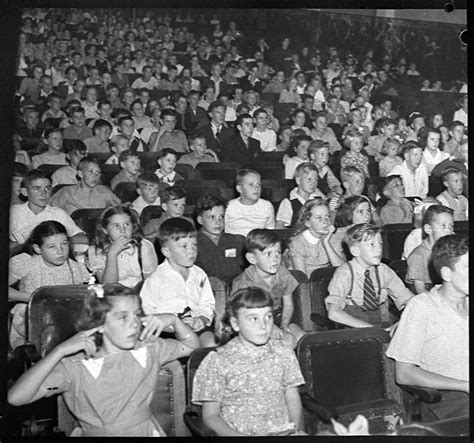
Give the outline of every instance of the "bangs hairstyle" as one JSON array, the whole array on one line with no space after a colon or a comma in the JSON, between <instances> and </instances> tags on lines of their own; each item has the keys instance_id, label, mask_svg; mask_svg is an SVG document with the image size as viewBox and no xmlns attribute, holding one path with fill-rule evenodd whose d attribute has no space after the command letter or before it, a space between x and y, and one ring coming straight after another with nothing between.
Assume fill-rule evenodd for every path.
<instances>
[{"instance_id":1,"label":"bangs hairstyle","mask_svg":"<svg viewBox=\"0 0 474 443\"><path fill-rule=\"evenodd\" d=\"M77 169L83 172L85 168L91 164L95 164L96 165L100 168L98 161L98 159L91 157L87 156L80 160L79 165L78 163Z\"/></svg>"},{"instance_id":2,"label":"bangs hairstyle","mask_svg":"<svg viewBox=\"0 0 474 443\"><path fill-rule=\"evenodd\" d=\"M340 174L342 182L346 182L352 178L355 174L359 174L361 176L365 178L365 174L358 168L354 166L350 165L341 170Z\"/></svg>"},{"instance_id":3,"label":"bangs hairstyle","mask_svg":"<svg viewBox=\"0 0 474 443\"><path fill-rule=\"evenodd\" d=\"M213 209L215 207L219 207L221 206L225 208L227 204L227 201L220 197L209 193L201 196L197 201L195 207L195 212L198 217L205 211Z\"/></svg>"},{"instance_id":4,"label":"bangs hairstyle","mask_svg":"<svg viewBox=\"0 0 474 443\"><path fill-rule=\"evenodd\" d=\"M423 228L426 224L431 225L437 215L445 213L448 214L453 215L453 210L443 205L439 204L437 205L433 205L429 207L428 207L424 213L422 220L422 226Z\"/></svg>"},{"instance_id":5,"label":"bangs hairstyle","mask_svg":"<svg viewBox=\"0 0 474 443\"><path fill-rule=\"evenodd\" d=\"M462 176L462 171L458 168L454 166L450 166L443 169L441 176L442 182L445 182L450 174L461 174Z\"/></svg>"},{"instance_id":6,"label":"bangs hairstyle","mask_svg":"<svg viewBox=\"0 0 474 443\"><path fill-rule=\"evenodd\" d=\"M297 166L294 177L295 179L301 177L305 174L307 174L312 171L318 173L318 171L316 165L310 162L306 162ZM317 179L318 179L318 174L316 175Z\"/></svg>"},{"instance_id":7,"label":"bangs hairstyle","mask_svg":"<svg viewBox=\"0 0 474 443\"><path fill-rule=\"evenodd\" d=\"M177 241L183 238L196 237L196 230L193 224L189 221L183 218L179 217L174 217L164 221L161 225L158 232L158 238L161 246L164 246L169 240Z\"/></svg>"},{"instance_id":8,"label":"bangs hairstyle","mask_svg":"<svg viewBox=\"0 0 474 443\"><path fill-rule=\"evenodd\" d=\"M236 179L236 185L242 185L243 182L246 176L247 177L249 175L255 175L261 178L261 176L259 172L249 169L242 169L237 172Z\"/></svg>"},{"instance_id":9,"label":"bangs hairstyle","mask_svg":"<svg viewBox=\"0 0 474 443\"><path fill-rule=\"evenodd\" d=\"M21 187L26 188L27 188L31 185L33 181L37 180L42 179L49 181L51 184L50 178L47 176L41 171L37 169L35 169L28 171L28 172L24 177L21 184Z\"/></svg>"},{"instance_id":10,"label":"bangs hairstyle","mask_svg":"<svg viewBox=\"0 0 474 443\"><path fill-rule=\"evenodd\" d=\"M352 140L357 139L362 139L363 141L363 136L355 129L349 129L346 133L343 138L343 143L346 148L349 148L352 141Z\"/></svg>"},{"instance_id":11,"label":"bangs hairstyle","mask_svg":"<svg viewBox=\"0 0 474 443\"><path fill-rule=\"evenodd\" d=\"M440 142L441 140L441 133L439 129L437 129L427 126L425 126L418 131L417 136L417 140L420 146L422 147L426 147L427 145L427 141L430 133L438 134L439 136Z\"/></svg>"},{"instance_id":12,"label":"bangs hairstyle","mask_svg":"<svg viewBox=\"0 0 474 443\"><path fill-rule=\"evenodd\" d=\"M245 248L247 252L251 253L257 250L260 251L264 251L267 247L272 246L276 244L281 244L281 240L278 234L274 230L264 229L252 229L248 234L245 240Z\"/></svg>"},{"instance_id":13,"label":"bangs hairstyle","mask_svg":"<svg viewBox=\"0 0 474 443\"><path fill-rule=\"evenodd\" d=\"M388 150L390 147L391 146L395 145L398 147L398 151L397 154L401 153L400 152L400 148L401 144L399 140L395 138L389 138L385 139L381 147L381 151L380 151L382 155L388 155Z\"/></svg>"},{"instance_id":14,"label":"bangs hairstyle","mask_svg":"<svg viewBox=\"0 0 474 443\"><path fill-rule=\"evenodd\" d=\"M367 197L363 196L351 196L346 198L344 202L337 211L334 222L334 225L336 228L350 226L353 222L353 213L361 203L367 203L370 209L372 207L370 201Z\"/></svg>"},{"instance_id":15,"label":"bangs hairstyle","mask_svg":"<svg viewBox=\"0 0 474 443\"><path fill-rule=\"evenodd\" d=\"M443 267L447 267L452 270L460 258L462 256L469 252L469 239L467 235L453 234L439 238L433 246L431 256L434 268L441 277L441 270Z\"/></svg>"},{"instance_id":16,"label":"bangs hairstyle","mask_svg":"<svg viewBox=\"0 0 474 443\"><path fill-rule=\"evenodd\" d=\"M408 141L402 145L402 152L403 156L408 153L412 150L417 149L422 149L422 148L418 142L412 141Z\"/></svg>"},{"instance_id":17,"label":"bangs hairstyle","mask_svg":"<svg viewBox=\"0 0 474 443\"><path fill-rule=\"evenodd\" d=\"M145 186L149 184L152 185L158 185L161 183L155 173L147 171L147 172L142 173L138 178L136 184L137 184L137 188L140 188Z\"/></svg>"},{"instance_id":18,"label":"bangs hairstyle","mask_svg":"<svg viewBox=\"0 0 474 443\"><path fill-rule=\"evenodd\" d=\"M174 155L176 160L177 160L178 156L176 151L174 149L170 148L163 148L159 153L157 157L157 160L159 160L165 157L170 154Z\"/></svg>"},{"instance_id":19,"label":"bangs hairstyle","mask_svg":"<svg viewBox=\"0 0 474 443\"><path fill-rule=\"evenodd\" d=\"M307 229L306 223L311 217L311 212L314 207L319 206L324 206L328 207L328 205L320 196L315 198L307 201L300 209L298 213L297 221L295 227L295 232L292 237L294 237L298 235Z\"/></svg>"},{"instance_id":20,"label":"bangs hairstyle","mask_svg":"<svg viewBox=\"0 0 474 443\"><path fill-rule=\"evenodd\" d=\"M238 311L243 308L249 309L269 307L273 308L273 301L271 295L266 291L260 288L254 287L246 287L238 290L230 296L226 306L225 320L230 320L230 317L237 317Z\"/></svg>"},{"instance_id":21,"label":"bangs hairstyle","mask_svg":"<svg viewBox=\"0 0 474 443\"><path fill-rule=\"evenodd\" d=\"M119 156L119 163L120 163L124 162L133 157L135 157L140 160L140 158L137 152L135 152L129 149L122 151Z\"/></svg>"},{"instance_id":22,"label":"bangs hairstyle","mask_svg":"<svg viewBox=\"0 0 474 443\"><path fill-rule=\"evenodd\" d=\"M329 150L330 146L331 145L327 142L320 140L312 140L310 144L308 149L308 153L310 156L315 153L321 149L325 148Z\"/></svg>"},{"instance_id":23,"label":"bangs hairstyle","mask_svg":"<svg viewBox=\"0 0 474 443\"><path fill-rule=\"evenodd\" d=\"M365 241L374 238L377 234L382 232L381 228L375 225L366 223L368 224L357 224L351 227L347 230L345 234L344 241L349 248L357 244Z\"/></svg>"},{"instance_id":24,"label":"bangs hairstyle","mask_svg":"<svg viewBox=\"0 0 474 443\"><path fill-rule=\"evenodd\" d=\"M26 243L26 247L30 254L35 254L33 248L33 244L41 247L45 239L51 236L59 234L64 234L68 238L66 229L63 224L53 220L48 220L42 222L35 227L31 233Z\"/></svg>"},{"instance_id":25,"label":"bangs hairstyle","mask_svg":"<svg viewBox=\"0 0 474 443\"><path fill-rule=\"evenodd\" d=\"M130 204L123 204L106 208L102 213L96 225L96 226L93 244L100 252L105 253L110 245L110 241L106 232L105 232L112 216L119 214L124 214L129 216L133 226L132 229L132 235L131 237L134 243L139 244L143 238L143 233L139 223L139 218L138 214L135 210L131 209Z\"/></svg>"},{"instance_id":26,"label":"bangs hairstyle","mask_svg":"<svg viewBox=\"0 0 474 443\"><path fill-rule=\"evenodd\" d=\"M296 156L297 150L297 149L302 142L305 141L311 142L312 140L313 139L309 136L305 135L296 135L296 136L292 138L289 146L285 154L289 156L289 157L293 157Z\"/></svg>"}]
</instances>

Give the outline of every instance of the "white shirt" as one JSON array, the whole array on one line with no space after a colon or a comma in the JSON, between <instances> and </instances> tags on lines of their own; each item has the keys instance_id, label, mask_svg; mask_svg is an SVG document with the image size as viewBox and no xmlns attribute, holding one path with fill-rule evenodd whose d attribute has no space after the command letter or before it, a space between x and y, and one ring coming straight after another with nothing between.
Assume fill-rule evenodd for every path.
<instances>
[{"instance_id":1,"label":"white shirt","mask_svg":"<svg viewBox=\"0 0 474 443\"><path fill-rule=\"evenodd\" d=\"M161 201L159 196L157 196L156 200L152 203L148 203L144 200L142 196L140 195L133 201L131 205L131 209L133 209L140 215L145 207L152 205L156 205L159 206L161 205Z\"/></svg>"},{"instance_id":2,"label":"white shirt","mask_svg":"<svg viewBox=\"0 0 474 443\"><path fill-rule=\"evenodd\" d=\"M276 220L284 222L285 226L290 227L293 216L293 212L292 205L290 200L297 199L304 205L307 201L319 197L326 201L326 197L318 188L314 193L309 196L308 200L305 201L302 196L298 192L298 187L294 187L291 191L288 198L284 198L281 202L277 211Z\"/></svg>"},{"instance_id":3,"label":"white shirt","mask_svg":"<svg viewBox=\"0 0 474 443\"><path fill-rule=\"evenodd\" d=\"M275 229L275 218L273 205L268 201L260 198L254 205L245 205L241 203L239 198L229 201L225 215L225 233L237 234L245 236L253 229Z\"/></svg>"},{"instance_id":4,"label":"white shirt","mask_svg":"<svg viewBox=\"0 0 474 443\"><path fill-rule=\"evenodd\" d=\"M189 268L189 274L186 281L180 273L176 271L166 259L163 263L159 265L153 273L146 279L140 292L143 309L146 315L161 313L173 313L177 314L183 312L187 306L190 308L192 317L205 316L208 320L207 326L211 324L215 311L215 301L212 289L207 275L202 269L195 265Z\"/></svg>"},{"instance_id":5,"label":"white shirt","mask_svg":"<svg viewBox=\"0 0 474 443\"><path fill-rule=\"evenodd\" d=\"M296 169L300 164L308 162L308 160L303 160L296 156L294 156L289 158L284 162L285 166L285 179L293 179L295 174Z\"/></svg>"},{"instance_id":6,"label":"white shirt","mask_svg":"<svg viewBox=\"0 0 474 443\"><path fill-rule=\"evenodd\" d=\"M428 191L428 173L424 165L421 163L414 173L409 169L405 161L401 164L396 166L390 171L388 175L401 175L405 191L405 197L419 197L423 199L426 198Z\"/></svg>"},{"instance_id":7,"label":"white shirt","mask_svg":"<svg viewBox=\"0 0 474 443\"><path fill-rule=\"evenodd\" d=\"M275 131L270 129L266 129L265 131L261 132L254 128L253 132L251 137L256 139L260 141L260 147L262 151L272 151L276 149L276 143L277 139Z\"/></svg>"},{"instance_id":8,"label":"white shirt","mask_svg":"<svg viewBox=\"0 0 474 443\"><path fill-rule=\"evenodd\" d=\"M438 149L437 150L435 155L433 156L430 151L426 148L423 151L422 163L425 167L430 176L431 172L435 166L444 160L449 157L449 154Z\"/></svg>"}]
</instances>

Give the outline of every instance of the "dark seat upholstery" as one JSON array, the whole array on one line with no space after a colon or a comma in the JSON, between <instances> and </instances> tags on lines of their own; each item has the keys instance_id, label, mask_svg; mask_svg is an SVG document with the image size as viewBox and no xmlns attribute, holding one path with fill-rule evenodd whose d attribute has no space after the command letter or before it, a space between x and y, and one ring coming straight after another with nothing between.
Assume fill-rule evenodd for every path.
<instances>
[{"instance_id":1,"label":"dark seat upholstery","mask_svg":"<svg viewBox=\"0 0 474 443\"><path fill-rule=\"evenodd\" d=\"M195 205L198 199L204 194L209 193L214 195L219 196L225 199L229 199L229 196L232 191L223 181L219 180L179 180L176 184L184 189L186 193L186 203L189 204Z\"/></svg>"},{"instance_id":2,"label":"dark seat upholstery","mask_svg":"<svg viewBox=\"0 0 474 443\"><path fill-rule=\"evenodd\" d=\"M177 163L175 167L175 171L182 176L187 180L192 180L196 178L195 175L195 171L193 167L191 165L183 163Z\"/></svg>"},{"instance_id":3,"label":"dark seat upholstery","mask_svg":"<svg viewBox=\"0 0 474 443\"><path fill-rule=\"evenodd\" d=\"M297 325L305 331L313 331L313 324L310 319L311 308L310 303L309 282L307 276L302 271L294 270L289 271L298 282L298 286L292 294L294 310L291 322Z\"/></svg>"},{"instance_id":4,"label":"dark seat upholstery","mask_svg":"<svg viewBox=\"0 0 474 443\"><path fill-rule=\"evenodd\" d=\"M65 166L64 164L40 164L42 165L38 166L38 170L39 170L48 177L50 178L55 171Z\"/></svg>"},{"instance_id":5,"label":"dark seat upholstery","mask_svg":"<svg viewBox=\"0 0 474 443\"><path fill-rule=\"evenodd\" d=\"M163 210L161 206L155 205L150 205L145 207L142 211L140 215L140 224L143 229L149 221L153 219L157 219L161 217Z\"/></svg>"},{"instance_id":6,"label":"dark seat upholstery","mask_svg":"<svg viewBox=\"0 0 474 443\"><path fill-rule=\"evenodd\" d=\"M233 187L235 182L235 178L238 171L241 167L238 163L232 162L223 162L217 163L205 162L201 162L196 167L196 179L207 180L220 180L226 183L227 187Z\"/></svg>"},{"instance_id":7,"label":"dark seat upholstery","mask_svg":"<svg viewBox=\"0 0 474 443\"><path fill-rule=\"evenodd\" d=\"M409 223L399 223L397 224L387 224L383 226L382 236L383 246L383 257L389 261L397 260L401 259L405 240L408 235L415 227Z\"/></svg>"},{"instance_id":8,"label":"dark seat upholstery","mask_svg":"<svg viewBox=\"0 0 474 443\"><path fill-rule=\"evenodd\" d=\"M135 182L122 182L118 183L114 190L114 194L123 202L121 203L132 202L138 197L137 186Z\"/></svg>"},{"instance_id":9,"label":"dark seat upholstery","mask_svg":"<svg viewBox=\"0 0 474 443\"><path fill-rule=\"evenodd\" d=\"M101 215L105 208L92 208L88 209L78 209L74 211L71 215L71 217L78 226L86 233L90 240L94 239L96 225Z\"/></svg>"}]
</instances>

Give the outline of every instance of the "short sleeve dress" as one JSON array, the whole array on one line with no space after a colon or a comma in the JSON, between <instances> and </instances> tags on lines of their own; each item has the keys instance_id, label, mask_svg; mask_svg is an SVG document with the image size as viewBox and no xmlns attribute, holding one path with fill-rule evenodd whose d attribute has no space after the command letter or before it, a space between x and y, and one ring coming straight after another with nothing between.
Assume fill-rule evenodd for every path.
<instances>
[{"instance_id":1,"label":"short sleeve dress","mask_svg":"<svg viewBox=\"0 0 474 443\"><path fill-rule=\"evenodd\" d=\"M286 348L279 341L271 339L263 346L249 346L242 343L238 336L225 345L207 355L196 372L193 385L192 402L198 404L209 401L221 403L221 415L224 421L232 428L246 435L262 436L267 435L275 429L290 426L288 409L285 399L285 391L289 388L305 384L294 351Z\"/></svg>"},{"instance_id":2,"label":"short sleeve dress","mask_svg":"<svg viewBox=\"0 0 474 443\"><path fill-rule=\"evenodd\" d=\"M166 436L156 418L151 414L150 407L159 374L160 366L177 358L180 344L175 340L159 338L155 343L137 345L137 349L119 351L101 358L84 359L82 354L62 359L39 388L48 396L62 392L66 404L77 420L82 432L81 436L89 437L110 436Z\"/></svg>"}]
</instances>

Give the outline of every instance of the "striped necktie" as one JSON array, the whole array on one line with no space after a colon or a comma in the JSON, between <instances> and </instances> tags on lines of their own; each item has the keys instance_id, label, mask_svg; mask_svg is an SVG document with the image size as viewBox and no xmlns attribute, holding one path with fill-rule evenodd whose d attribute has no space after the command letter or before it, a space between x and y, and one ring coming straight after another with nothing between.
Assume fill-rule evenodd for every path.
<instances>
[{"instance_id":1,"label":"striped necktie","mask_svg":"<svg viewBox=\"0 0 474 443\"><path fill-rule=\"evenodd\" d=\"M378 297L375 291L374 285L370 275L370 270L365 270L365 276L363 290L363 309L368 310L373 310L377 309L379 305L378 301Z\"/></svg>"}]
</instances>

